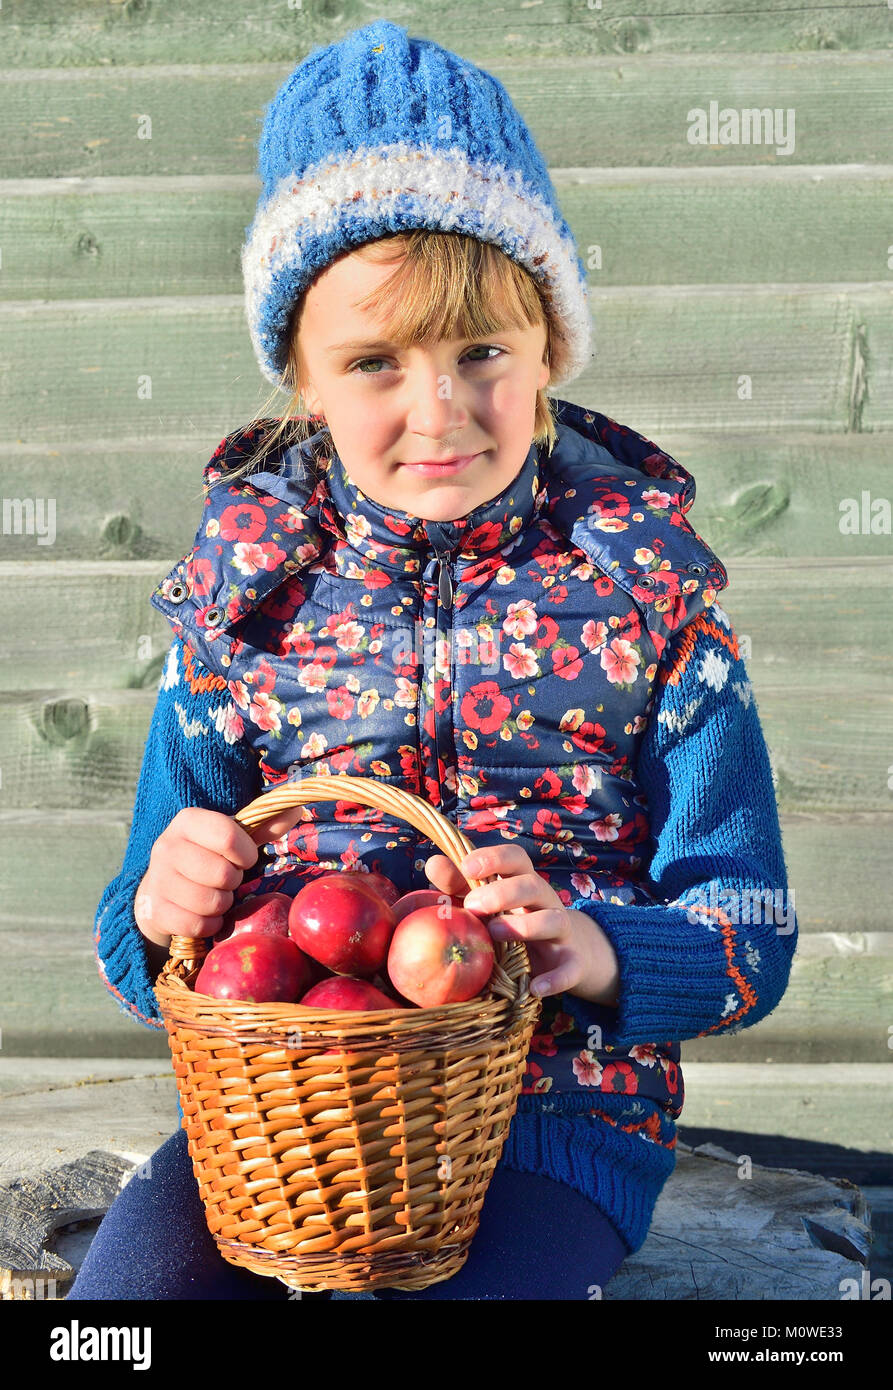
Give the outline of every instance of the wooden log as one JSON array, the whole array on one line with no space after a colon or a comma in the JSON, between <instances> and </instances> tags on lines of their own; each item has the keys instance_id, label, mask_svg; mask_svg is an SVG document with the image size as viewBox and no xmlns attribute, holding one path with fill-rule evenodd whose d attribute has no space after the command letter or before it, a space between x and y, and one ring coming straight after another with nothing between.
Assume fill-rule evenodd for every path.
<instances>
[{"instance_id":1,"label":"wooden log","mask_svg":"<svg viewBox=\"0 0 893 1390\"><path fill-rule=\"evenodd\" d=\"M77 1159L36 1176L16 1179L0 1187L0 1299L64 1299L76 1273L68 1260L52 1247L59 1228L103 1217L123 1185L122 1180L134 1171L134 1164L123 1156L94 1149Z\"/></svg>"},{"instance_id":2,"label":"wooden log","mask_svg":"<svg viewBox=\"0 0 893 1390\"><path fill-rule=\"evenodd\" d=\"M678 1141L676 1168L660 1194L647 1240L637 1253L627 1259L602 1293L605 1301L637 1300L812 1301L859 1297L867 1270L871 1240L870 1211L861 1191L850 1183L789 1169L770 1169L739 1162L737 1156L709 1142L692 1148Z\"/></svg>"}]
</instances>

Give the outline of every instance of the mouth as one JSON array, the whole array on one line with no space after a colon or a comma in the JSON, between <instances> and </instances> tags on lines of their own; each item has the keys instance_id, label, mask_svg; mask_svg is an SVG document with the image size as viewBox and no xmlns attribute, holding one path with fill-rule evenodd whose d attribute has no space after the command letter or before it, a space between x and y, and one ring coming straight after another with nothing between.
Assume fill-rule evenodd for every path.
<instances>
[{"instance_id":1,"label":"mouth","mask_svg":"<svg viewBox=\"0 0 893 1390\"><path fill-rule=\"evenodd\" d=\"M460 473L481 455L477 453L471 455L459 457L449 461L437 462L405 463L402 467L420 476L436 477L441 476L450 476Z\"/></svg>"}]
</instances>

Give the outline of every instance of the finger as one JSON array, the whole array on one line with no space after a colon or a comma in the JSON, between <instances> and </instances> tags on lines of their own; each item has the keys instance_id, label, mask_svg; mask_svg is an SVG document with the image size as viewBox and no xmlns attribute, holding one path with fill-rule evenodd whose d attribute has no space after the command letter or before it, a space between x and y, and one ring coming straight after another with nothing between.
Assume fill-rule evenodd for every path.
<instances>
[{"instance_id":1,"label":"finger","mask_svg":"<svg viewBox=\"0 0 893 1390\"><path fill-rule=\"evenodd\" d=\"M440 891L457 896L463 896L470 889L467 881L451 859L444 855L433 855L425 862L425 871L430 882Z\"/></svg>"},{"instance_id":2,"label":"finger","mask_svg":"<svg viewBox=\"0 0 893 1390\"><path fill-rule=\"evenodd\" d=\"M244 870L254 865L258 857L257 845L245 829L232 817L195 808L188 808L180 813L179 828L182 838L219 854Z\"/></svg>"},{"instance_id":3,"label":"finger","mask_svg":"<svg viewBox=\"0 0 893 1390\"><path fill-rule=\"evenodd\" d=\"M532 872L534 867L529 857L520 845L516 844L486 846L474 850L460 862L459 869L468 878L486 878L496 874L511 876Z\"/></svg>"},{"instance_id":4,"label":"finger","mask_svg":"<svg viewBox=\"0 0 893 1390\"><path fill-rule=\"evenodd\" d=\"M534 873L504 878L477 887L466 897L464 905L470 911L492 914L514 910L545 908L552 906L556 896L553 889Z\"/></svg>"},{"instance_id":5,"label":"finger","mask_svg":"<svg viewBox=\"0 0 893 1390\"><path fill-rule=\"evenodd\" d=\"M223 922L222 915L205 917L190 911L167 899L152 895L152 921L157 930L164 933L195 937L207 937L215 934L221 929Z\"/></svg>"},{"instance_id":6,"label":"finger","mask_svg":"<svg viewBox=\"0 0 893 1390\"><path fill-rule=\"evenodd\" d=\"M247 831L255 845L261 845L269 843L280 838L291 830L299 822L306 819L306 807L298 806L277 813Z\"/></svg>"},{"instance_id":7,"label":"finger","mask_svg":"<svg viewBox=\"0 0 893 1390\"><path fill-rule=\"evenodd\" d=\"M170 862L170 869L193 883L210 888L225 890L231 893L240 885L244 877L243 870L221 854L188 840L183 840L178 844Z\"/></svg>"},{"instance_id":8,"label":"finger","mask_svg":"<svg viewBox=\"0 0 893 1390\"><path fill-rule=\"evenodd\" d=\"M490 918L486 924L494 938L500 940L550 941L559 942L563 939L563 922L561 913L547 910L526 913L504 914Z\"/></svg>"},{"instance_id":9,"label":"finger","mask_svg":"<svg viewBox=\"0 0 893 1390\"><path fill-rule=\"evenodd\" d=\"M196 918L218 918L222 925L222 918L232 905L234 898L233 892L208 886L194 881L173 869L165 876L164 885L165 898Z\"/></svg>"},{"instance_id":10,"label":"finger","mask_svg":"<svg viewBox=\"0 0 893 1390\"><path fill-rule=\"evenodd\" d=\"M532 993L542 996L547 996L569 992L579 983L579 971L569 964L552 968L548 973L537 976L530 981L530 989Z\"/></svg>"}]
</instances>

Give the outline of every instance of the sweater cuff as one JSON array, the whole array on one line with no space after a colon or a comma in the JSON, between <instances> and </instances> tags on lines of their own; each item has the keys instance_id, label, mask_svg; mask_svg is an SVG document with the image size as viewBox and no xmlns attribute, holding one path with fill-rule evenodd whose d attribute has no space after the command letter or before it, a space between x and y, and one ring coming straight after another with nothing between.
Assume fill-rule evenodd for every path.
<instances>
[{"instance_id":1,"label":"sweater cuff","mask_svg":"<svg viewBox=\"0 0 893 1390\"><path fill-rule=\"evenodd\" d=\"M94 949L100 978L117 1002L123 1013L156 1030L164 1028L154 990L155 977L149 963L151 944L141 933L133 915L132 906L143 873L138 871L129 875L122 875L110 885L99 904L94 929ZM134 942L140 943L138 949L134 949Z\"/></svg>"},{"instance_id":2,"label":"sweater cuff","mask_svg":"<svg viewBox=\"0 0 893 1390\"><path fill-rule=\"evenodd\" d=\"M691 920L688 908L659 905L616 904L579 897L570 906L594 918L604 931L617 955L620 979L616 1007L598 1006L573 995L573 1013L601 1026L603 1043L623 1047L651 1042L678 1041L703 1036L708 1032L734 1032L737 1027L724 1025L720 1020L738 1013L742 1001L728 970L734 971L725 958L724 944L719 932ZM717 969L719 955L724 968Z\"/></svg>"}]
</instances>

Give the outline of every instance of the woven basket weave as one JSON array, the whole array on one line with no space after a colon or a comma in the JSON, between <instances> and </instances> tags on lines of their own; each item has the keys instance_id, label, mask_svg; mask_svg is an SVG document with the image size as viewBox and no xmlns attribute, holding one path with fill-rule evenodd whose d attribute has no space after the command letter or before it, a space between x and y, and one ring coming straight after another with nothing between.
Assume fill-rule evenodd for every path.
<instances>
[{"instance_id":1,"label":"woven basket weave","mask_svg":"<svg viewBox=\"0 0 893 1390\"><path fill-rule=\"evenodd\" d=\"M223 1259L301 1290L421 1289L452 1277L466 1261L488 1185L514 1115L541 1001L529 992L529 962L524 941L494 942L496 961L487 989L471 1001L426 1009L414 1007L362 1012L321 1010L296 1004L226 1001L193 992L192 986L207 946L202 938L171 936L170 955L154 987L168 1033L189 1150L210 1230ZM289 807L337 799L379 808L409 822L457 865L475 846L449 821L417 795L361 777L342 775L304 778L269 790L236 814L236 820L249 829Z\"/></svg>"}]
</instances>

